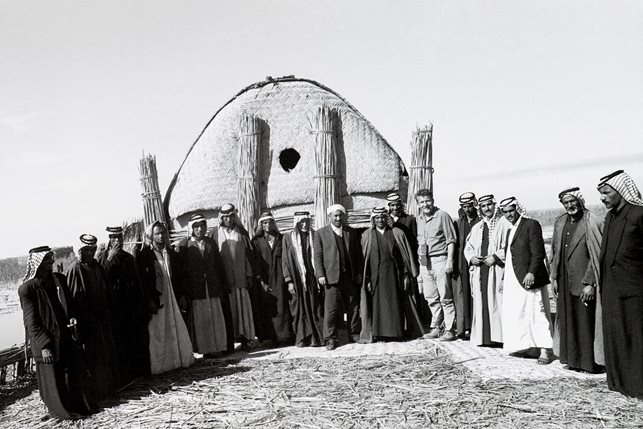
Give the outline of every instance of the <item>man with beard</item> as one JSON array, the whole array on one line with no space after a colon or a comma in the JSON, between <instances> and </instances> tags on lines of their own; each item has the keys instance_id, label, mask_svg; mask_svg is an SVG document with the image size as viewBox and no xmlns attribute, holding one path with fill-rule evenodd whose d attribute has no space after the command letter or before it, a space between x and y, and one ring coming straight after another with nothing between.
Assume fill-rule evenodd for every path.
<instances>
[{"instance_id":1,"label":"man with beard","mask_svg":"<svg viewBox=\"0 0 643 429\"><path fill-rule=\"evenodd\" d=\"M477 209L478 202L473 192L466 192L459 197L460 209L460 215L455 224L457 239L455 255L453 278L453 290L456 313L456 335L463 339L468 340L470 336L472 317L472 300L471 287L469 277L469 265L464 255L466 240L473 226L480 221Z\"/></svg>"},{"instance_id":2,"label":"man with beard","mask_svg":"<svg viewBox=\"0 0 643 429\"><path fill-rule=\"evenodd\" d=\"M539 221L525 217L526 210L514 196L501 201L500 206L505 218L512 224L505 247L506 251L502 311L502 326L503 348L516 357L536 357L540 348L537 364L545 365L551 363L553 342L550 330L550 314L548 290L549 278L544 262L545 252L542 230Z\"/></svg>"},{"instance_id":3,"label":"man with beard","mask_svg":"<svg viewBox=\"0 0 643 429\"><path fill-rule=\"evenodd\" d=\"M404 209L404 206L400 194L396 192L389 194L387 197L388 211L394 222L393 226L398 228L404 232L410 245L414 255L416 255L417 247L417 222L415 216L407 214Z\"/></svg>"},{"instance_id":4,"label":"man with beard","mask_svg":"<svg viewBox=\"0 0 643 429\"><path fill-rule=\"evenodd\" d=\"M149 361L147 327L147 319L145 313L145 303L134 257L123 249L123 227L107 227L109 243L106 250L98 253L96 258L105 271L109 300L109 308L113 331L118 366L120 377L119 386L125 386L139 377L149 375Z\"/></svg>"},{"instance_id":5,"label":"man with beard","mask_svg":"<svg viewBox=\"0 0 643 429\"><path fill-rule=\"evenodd\" d=\"M575 187L560 192L558 198L567 212L555 220L552 242L552 256L550 277L557 297L556 307L557 311L556 326L554 337L554 350L560 361L570 369L595 373L600 372L604 363L602 333L601 308L596 288L599 276L599 259L601 236L601 226L597 218L586 209L583 197L579 188Z\"/></svg>"},{"instance_id":6,"label":"man with beard","mask_svg":"<svg viewBox=\"0 0 643 429\"><path fill-rule=\"evenodd\" d=\"M599 259L600 263L600 284L602 297L605 362L608 388L632 397L643 398L643 200L637 186L628 174L621 170L601 178L598 188L602 201L609 211L606 215Z\"/></svg>"},{"instance_id":7,"label":"man with beard","mask_svg":"<svg viewBox=\"0 0 643 429\"><path fill-rule=\"evenodd\" d=\"M510 225L496 208L496 204L494 196L490 194L481 197L478 201L482 216L481 221L475 224L466 240L464 252L464 258L471 266L469 274L473 303L473 310L470 341L474 344L480 346L492 346L502 344L502 291L504 271L505 251L505 246Z\"/></svg>"},{"instance_id":8,"label":"man with beard","mask_svg":"<svg viewBox=\"0 0 643 429\"><path fill-rule=\"evenodd\" d=\"M36 364L36 374L40 396L45 404L51 417L62 419L76 419L89 414L92 407L86 391L88 382L80 345L76 343L76 322L72 300L68 290L65 277L61 274L52 272L54 254L48 246L42 246L30 250L26 274L18 290L26 334L29 338L33 358Z\"/></svg>"},{"instance_id":9,"label":"man with beard","mask_svg":"<svg viewBox=\"0 0 643 429\"><path fill-rule=\"evenodd\" d=\"M195 214L189 219L188 226L189 237L180 241L177 247L179 259L185 270L184 284L180 292L189 300L188 323L190 335L194 351L208 357L212 356L227 349L227 341L225 319L221 304L221 295L225 293L225 282L221 257L216 243L210 238L206 237L207 227L206 219L200 214Z\"/></svg>"},{"instance_id":10,"label":"man with beard","mask_svg":"<svg viewBox=\"0 0 643 429\"><path fill-rule=\"evenodd\" d=\"M305 211L294 212L294 223L292 231L283 238L283 252L282 261L283 273L288 290L291 295L290 308L293 319L293 325L295 337L295 345L299 347L323 345L323 310L322 306L323 296L315 276L315 269L313 257L314 251L314 244L313 240L314 232L310 226L310 213Z\"/></svg>"},{"instance_id":11,"label":"man with beard","mask_svg":"<svg viewBox=\"0 0 643 429\"><path fill-rule=\"evenodd\" d=\"M86 362L91 376L91 384L95 401L100 401L112 395L118 386L119 374L110 313L109 308L111 298L102 267L94 258L97 248L97 238L89 234L82 234L80 238L80 247L78 251L78 259L70 265L67 273L68 283L73 302L77 311L80 337L85 349Z\"/></svg>"},{"instance_id":12,"label":"man with beard","mask_svg":"<svg viewBox=\"0 0 643 429\"><path fill-rule=\"evenodd\" d=\"M351 228L345 225L346 217L346 210L342 205L336 204L326 209L331 224L321 228L314 234L314 258L315 272L320 286L324 288L324 335L327 350L334 350L338 345L338 329L345 312L348 318L348 332L349 342L358 342L360 333L359 302L359 289L362 277L360 247L358 234Z\"/></svg>"},{"instance_id":13,"label":"man with beard","mask_svg":"<svg viewBox=\"0 0 643 429\"><path fill-rule=\"evenodd\" d=\"M419 323L419 319L416 308L411 314L405 314L407 297L412 285L411 279L419 275L415 259L411 252L411 247L403 231L393 226L393 220L385 208L373 208L371 216L371 227L362 234L361 242L364 259L364 268L361 304L362 330L360 336L360 342L368 343L373 341L392 340L400 339L404 335L406 315L406 324Z\"/></svg>"},{"instance_id":14,"label":"man with beard","mask_svg":"<svg viewBox=\"0 0 643 429\"><path fill-rule=\"evenodd\" d=\"M217 243L222 258L226 282L230 289L229 298L229 312L224 307L224 312L231 318L225 320L228 327L228 352L230 348L231 342L233 348L234 340L238 340L241 344L242 349L249 350L255 345L255 325L251 297L248 290L253 284L255 280L253 273L253 247L248 233L238 219L235 206L229 203L222 206L219 213L219 225L214 227L209 236Z\"/></svg>"},{"instance_id":15,"label":"man with beard","mask_svg":"<svg viewBox=\"0 0 643 429\"><path fill-rule=\"evenodd\" d=\"M145 245L137 255L136 258L150 319L148 325L150 366L151 374L156 375L178 368L190 366L194 361L192 345L189 334L176 298L177 290L184 281L184 270L175 251L170 247L167 228L163 222L156 221L147 226L145 233Z\"/></svg>"},{"instance_id":16,"label":"man with beard","mask_svg":"<svg viewBox=\"0 0 643 429\"><path fill-rule=\"evenodd\" d=\"M439 339L443 341L452 341L456 339L454 332L456 314L453 299L451 276L454 269L454 258L457 239L453 219L446 213L435 206L432 192L427 189L417 190L415 197L421 214L417 217L418 233L418 253L420 264L421 291L427 301L432 313L431 330L425 337L429 339ZM440 336L440 327L444 322L444 334Z\"/></svg>"},{"instance_id":17,"label":"man with beard","mask_svg":"<svg viewBox=\"0 0 643 429\"><path fill-rule=\"evenodd\" d=\"M284 345L290 345L293 337L292 326L292 319L289 306L289 295L282 269L283 235L279 232L272 213L264 212L259 219L257 232L252 241L257 253L256 262L257 273L260 277L261 287L255 288L263 305L264 321L262 325L266 331L265 335L269 340ZM261 338L258 332L257 336Z\"/></svg>"}]
</instances>

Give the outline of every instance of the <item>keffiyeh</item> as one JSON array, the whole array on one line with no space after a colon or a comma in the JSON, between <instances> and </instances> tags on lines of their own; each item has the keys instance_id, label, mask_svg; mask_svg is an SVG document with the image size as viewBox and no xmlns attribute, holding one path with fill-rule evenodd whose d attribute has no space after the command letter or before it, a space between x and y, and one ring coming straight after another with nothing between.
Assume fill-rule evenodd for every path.
<instances>
[{"instance_id":1,"label":"keffiyeh","mask_svg":"<svg viewBox=\"0 0 643 429\"><path fill-rule=\"evenodd\" d=\"M599 188L605 185L609 185L621 195L625 200L631 204L639 206L643 206L643 199L641 198L641 194L638 188L630 176L622 170L619 170L601 178L598 187Z\"/></svg>"}]
</instances>

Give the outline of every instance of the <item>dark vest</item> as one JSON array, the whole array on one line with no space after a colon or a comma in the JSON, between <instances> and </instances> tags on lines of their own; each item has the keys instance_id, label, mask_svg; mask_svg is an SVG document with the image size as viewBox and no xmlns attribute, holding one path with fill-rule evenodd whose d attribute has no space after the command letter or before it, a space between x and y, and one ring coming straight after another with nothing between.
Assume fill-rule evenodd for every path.
<instances>
[{"instance_id":1,"label":"dark vest","mask_svg":"<svg viewBox=\"0 0 643 429\"><path fill-rule=\"evenodd\" d=\"M345 240L345 236L343 233L341 237L334 233L334 230L333 233L339 253L340 265L340 276L345 276L352 277L352 271L350 263L350 259L348 257L348 251Z\"/></svg>"}]
</instances>

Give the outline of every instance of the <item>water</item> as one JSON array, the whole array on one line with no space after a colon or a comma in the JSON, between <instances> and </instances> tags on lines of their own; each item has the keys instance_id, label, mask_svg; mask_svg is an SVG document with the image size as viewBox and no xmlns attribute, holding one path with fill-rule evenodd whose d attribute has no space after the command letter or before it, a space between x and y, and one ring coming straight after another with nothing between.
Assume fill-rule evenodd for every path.
<instances>
[{"instance_id":1,"label":"water","mask_svg":"<svg viewBox=\"0 0 643 429\"><path fill-rule=\"evenodd\" d=\"M22 319L22 313L19 302L17 290L18 285L5 285L0 285L0 350L7 348L14 345L24 343L24 327Z\"/></svg>"}]
</instances>

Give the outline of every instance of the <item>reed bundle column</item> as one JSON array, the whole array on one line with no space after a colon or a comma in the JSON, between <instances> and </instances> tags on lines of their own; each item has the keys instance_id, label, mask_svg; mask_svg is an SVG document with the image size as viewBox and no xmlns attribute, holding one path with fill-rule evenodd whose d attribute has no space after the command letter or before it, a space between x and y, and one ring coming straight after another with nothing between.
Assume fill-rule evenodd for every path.
<instances>
[{"instance_id":1,"label":"reed bundle column","mask_svg":"<svg viewBox=\"0 0 643 429\"><path fill-rule=\"evenodd\" d=\"M433 123L420 128L419 126L412 134L411 145L411 151L412 151L409 182L409 188L407 198L407 211L411 214L417 214L417 206L415 198L415 193L421 189L428 189L433 192L432 144Z\"/></svg>"},{"instance_id":2,"label":"reed bundle column","mask_svg":"<svg viewBox=\"0 0 643 429\"><path fill-rule=\"evenodd\" d=\"M259 161L261 158L261 141L262 137L261 120L252 116L242 116L240 123L238 163L239 168L238 187L238 214L242 223L247 230L253 232L259 216Z\"/></svg>"},{"instance_id":3,"label":"reed bundle column","mask_svg":"<svg viewBox=\"0 0 643 429\"><path fill-rule=\"evenodd\" d=\"M142 195L144 212L144 228L157 220L167 224L163 207L161 195L159 188L158 175L156 165L156 157L150 154L146 155L144 153L139 165L139 169L143 191Z\"/></svg>"},{"instance_id":4,"label":"reed bundle column","mask_svg":"<svg viewBox=\"0 0 643 429\"><path fill-rule=\"evenodd\" d=\"M328 219L326 213L327 208L340 202L337 174L337 141L336 126L337 122L336 118L337 112L325 106L320 106L313 114L311 120L312 130L315 140L315 177L316 186L314 216L315 228L318 229L328 224Z\"/></svg>"}]
</instances>

